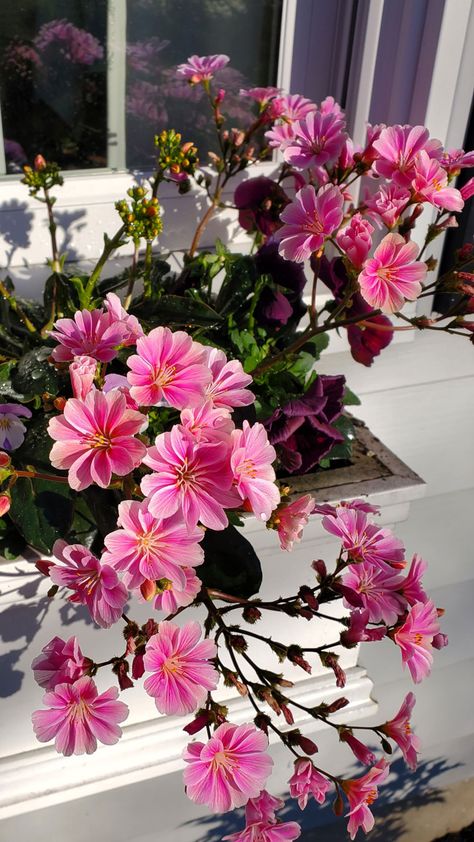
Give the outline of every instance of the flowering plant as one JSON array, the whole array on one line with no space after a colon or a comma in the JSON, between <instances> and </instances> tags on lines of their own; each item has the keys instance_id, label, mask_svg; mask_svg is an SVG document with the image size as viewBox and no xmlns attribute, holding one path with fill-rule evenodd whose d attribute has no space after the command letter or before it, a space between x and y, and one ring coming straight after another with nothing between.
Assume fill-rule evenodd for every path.
<instances>
[{"instance_id":1,"label":"flowering plant","mask_svg":"<svg viewBox=\"0 0 474 842\"><path fill-rule=\"evenodd\" d=\"M121 223L89 275L71 274L57 246L52 190L63 182L57 167L39 155L23 177L32 195L46 204L53 252L42 305L19 299L8 280L0 284L6 320L1 336L0 495L3 551L13 553L21 538L46 555L37 568L52 581L49 593L85 607L94 623L105 628L121 623L125 643L104 662L82 653L79 640L54 637L33 662L34 677L45 691L44 708L33 713L34 733L66 755L94 752L98 742L116 743L129 708L117 695L142 679L160 714L187 716L185 730L191 735L205 730L205 741L190 741L184 755L187 796L217 812L246 806L246 826L232 840L293 840L300 834L298 824L276 819L282 802L265 790L273 763L267 750L269 733L277 735L296 759L288 790L303 810L311 795L321 804L333 789L336 814L347 810L350 838L374 825L370 806L389 771L387 758L377 756L353 732L366 729L389 755L395 742L413 770L420 745L408 722L415 700L410 692L392 720L370 728L343 723L344 697L307 709L279 668L262 667L253 645L268 647L275 658L310 673L315 661L334 673L338 689L346 684L338 649L381 640L397 645L415 684L430 674L434 650L446 645L437 610L422 586L426 563L416 554L407 569L405 546L389 531L372 522L378 510L363 500L321 506L309 495L295 499L275 475L311 470L348 456L350 429L342 407L351 398L343 378L318 375L313 367L332 330L345 328L354 358L368 366L391 339L401 320L405 329L431 329L472 337L473 284L471 247L460 250L455 269L437 283L460 294L447 317L429 319L400 312L405 303L431 293L436 282L426 280L434 260L422 259L429 242L454 221L473 189L472 180L460 192L451 183L456 172L474 162L474 154L444 149L421 126L370 127L364 148L356 148L345 131L344 113L330 97L319 106L302 97L262 87L240 92L257 109L245 127L225 129L225 91L211 87L213 78L228 62L227 56L191 57L177 72L207 95L221 151L211 153L211 171L200 169L197 149L172 129L155 136L156 168L149 187L137 185L116 206ZM272 600L257 597L262 578L258 557L237 528L247 512L277 532L282 551L291 551L312 513L323 515L322 526L341 543L334 562L318 561L296 581L295 593ZM181 194L189 190L192 178L206 190L210 205L199 223L180 272L151 249L163 226L158 193L162 182L174 183ZM282 162L275 179L261 176L238 183L234 199L241 226L255 239L251 254L232 254L219 242L214 251L196 251L211 215L226 206L222 190L235 175L262 160L272 147L281 150ZM295 709L329 726L369 771L347 780L314 764L317 746L294 725ZM308 648L292 641L277 641L250 628L268 612L337 623L333 641ZM234 725L214 692L221 681L248 699L252 722ZM134 245L131 266L117 277L101 277L108 257L130 239ZM437 212L421 251L409 236L425 206ZM144 624L138 624L127 606L132 599L149 603L154 615ZM114 686L100 693L95 678L107 668L115 675ZM313 277L309 306L304 306L305 261L309 261ZM205 611L204 623L175 617L197 606ZM341 600L346 613L333 618L325 612L325 604ZM332 294L318 310L316 294L320 279ZM364 178L368 186L356 202L354 184Z\"/></svg>"}]
</instances>

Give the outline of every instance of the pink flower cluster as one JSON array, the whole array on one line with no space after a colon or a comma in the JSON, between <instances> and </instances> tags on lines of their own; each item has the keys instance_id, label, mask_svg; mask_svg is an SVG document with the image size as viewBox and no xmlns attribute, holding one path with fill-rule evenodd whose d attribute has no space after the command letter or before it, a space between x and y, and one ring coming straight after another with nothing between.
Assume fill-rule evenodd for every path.
<instances>
[{"instance_id":1,"label":"pink flower cluster","mask_svg":"<svg viewBox=\"0 0 474 842\"><path fill-rule=\"evenodd\" d=\"M104 57L104 49L95 36L83 29L78 28L64 18L60 20L52 20L42 25L34 41L37 50L43 51L52 45L57 45L64 56L73 63L85 65L90 65Z\"/></svg>"}]
</instances>

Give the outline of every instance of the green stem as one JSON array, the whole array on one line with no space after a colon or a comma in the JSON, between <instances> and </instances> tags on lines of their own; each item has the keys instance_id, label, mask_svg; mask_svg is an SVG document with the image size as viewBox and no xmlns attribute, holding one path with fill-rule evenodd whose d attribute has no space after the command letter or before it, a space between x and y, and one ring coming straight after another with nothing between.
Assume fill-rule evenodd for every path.
<instances>
[{"instance_id":1,"label":"green stem","mask_svg":"<svg viewBox=\"0 0 474 842\"><path fill-rule=\"evenodd\" d=\"M85 288L85 296L87 301L89 302L95 287L103 269L110 255L119 247L122 236L125 232L126 226L123 224L112 238L107 240L105 244L102 252L90 276L87 284Z\"/></svg>"},{"instance_id":2,"label":"green stem","mask_svg":"<svg viewBox=\"0 0 474 842\"><path fill-rule=\"evenodd\" d=\"M53 209L54 200L50 197L48 188L44 187L45 202L46 204L48 216L48 226L50 233L52 249L52 266L53 272L57 273L61 272L60 257L56 236L57 225L54 218Z\"/></svg>"},{"instance_id":3,"label":"green stem","mask_svg":"<svg viewBox=\"0 0 474 842\"><path fill-rule=\"evenodd\" d=\"M12 310L16 313L27 329L31 333L36 333L37 329L36 328L24 312L18 303L15 298L2 282L0 282L0 293L7 301Z\"/></svg>"},{"instance_id":4,"label":"green stem","mask_svg":"<svg viewBox=\"0 0 474 842\"><path fill-rule=\"evenodd\" d=\"M134 244L134 250L132 258L132 263L130 271L130 275L124 305L124 309L127 311L131 303L134 286L136 279L137 266L139 251L139 242Z\"/></svg>"},{"instance_id":5,"label":"green stem","mask_svg":"<svg viewBox=\"0 0 474 842\"><path fill-rule=\"evenodd\" d=\"M145 260L144 275L144 294L145 298L150 297L152 292L151 285L151 278L152 256L152 245L151 241L147 241L146 244Z\"/></svg>"}]
</instances>

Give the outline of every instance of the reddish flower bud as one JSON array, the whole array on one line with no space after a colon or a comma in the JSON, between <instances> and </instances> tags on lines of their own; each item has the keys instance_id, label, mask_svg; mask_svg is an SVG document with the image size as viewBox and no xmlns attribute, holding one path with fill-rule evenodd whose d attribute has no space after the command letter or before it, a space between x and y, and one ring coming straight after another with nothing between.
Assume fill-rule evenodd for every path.
<instances>
[{"instance_id":1,"label":"reddish flower bud","mask_svg":"<svg viewBox=\"0 0 474 842\"><path fill-rule=\"evenodd\" d=\"M253 624L259 620L260 620L262 615L261 612L256 605L254 606L252 605L248 605L244 607L242 614L243 619L250 624Z\"/></svg>"},{"instance_id":2,"label":"reddish flower bud","mask_svg":"<svg viewBox=\"0 0 474 842\"><path fill-rule=\"evenodd\" d=\"M271 721L270 717L263 713L259 713L254 719L254 724L255 722L256 727L263 731L268 736L268 727Z\"/></svg>"},{"instance_id":3,"label":"reddish flower bud","mask_svg":"<svg viewBox=\"0 0 474 842\"><path fill-rule=\"evenodd\" d=\"M158 633L159 628L159 624L151 618L140 628L147 639L151 638L153 635Z\"/></svg>"},{"instance_id":4,"label":"reddish flower bud","mask_svg":"<svg viewBox=\"0 0 474 842\"><path fill-rule=\"evenodd\" d=\"M0 496L0 518L4 515L9 511L11 504L11 500L10 495L6 493L2 493Z\"/></svg>"},{"instance_id":5,"label":"reddish flower bud","mask_svg":"<svg viewBox=\"0 0 474 842\"><path fill-rule=\"evenodd\" d=\"M237 652L241 653L247 650L248 646L246 641L242 635L232 635L229 639L230 644Z\"/></svg>"},{"instance_id":6,"label":"reddish flower bud","mask_svg":"<svg viewBox=\"0 0 474 842\"><path fill-rule=\"evenodd\" d=\"M210 712L204 711L197 714L194 720L193 720L182 729L190 735L194 735L204 728L206 725L210 724L211 720L209 713Z\"/></svg>"},{"instance_id":7,"label":"reddish flower bud","mask_svg":"<svg viewBox=\"0 0 474 842\"><path fill-rule=\"evenodd\" d=\"M50 572L50 568L54 566L54 562L42 559L35 562L35 566L38 571L44 576L49 577Z\"/></svg>"},{"instance_id":8,"label":"reddish flower bud","mask_svg":"<svg viewBox=\"0 0 474 842\"><path fill-rule=\"evenodd\" d=\"M47 166L45 158L40 154L39 154L35 156L34 163L34 167L35 171L41 171Z\"/></svg>"},{"instance_id":9,"label":"reddish flower bud","mask_svg":"<svg viewBox=\"0 0 474 842\"><path fill-rule=\"evenodd\" d=\"M288 660L295 665L300 667L307 672L311 673L312 669L310 664L304 659L302 650L296 645L291 645L288 649L287 654Z\"/></svg>"},{"instance_id":10,"label":"reddish flower bud","mask_svg":"<svg viewBox=\"0 0 474 842\"><path fill-rule=\"evenodd\" d=\"M63 411L66 404L66 398L62 397L58 397L54 399L53 404L55 408L59 411Z\"/></svg>"},{"instance_id":11,"label":"reddish flower bud","mask_svg":"<svg viewBox=\"0 0 474 842\"><path fill-rule=\"evenodd\" d=\"M327 571L326 564L322 559L313 561L311 566L316 573L319 581L324 580L327 576Z\"/></svg>"},{"instance_id":12,"label":"reddish flower bud","mask_svg":"<svg viewBox=\"0 0 474 842\"><path fill-rule=\"evenodd\" d=\"M11 463L11 459L8 453L4 452L5 451L0 451L0 467L8 467Z\"/></svg>"},{"instance_id":13,"label":"reddish flower bud","mask_svg":"<svg viewBox=\"0 0 474 842\"><path fill-rule=\"evenodd\" d=\"M338 662L338 656L330 652L319 652L322 665L333 670L336 680L336 685L341 688L345 686L346 681L346 677L345 673L339 665Z\"/></svg>"},{"instance_id":14,"label":"reddish flower bud","mask_svg":"<svg viewBox=\"0 0 474 842\"><path fill-rule=\"evenodd\" d=\"M294 719L293 715L291 711L286 704L282 703L280 706L282 712L286 722L289 726L294 724Z\"/></svg>"},{"instance_id":15,"label":"reddish flower bud","mask_svg":"<svg viewBox=\"0 0 474 842\"><path fill-rule=\"evenodd\" d=\"M300 748L304 751L306 755L310 755L314 754L318 752L318 748L316 744L312 740L307 737L300 735L298 741Z\"/></svg>"},{"instance_id":16,"label":"reddish flower bud","mask_svg":"<svg viewBox=\"0 0 474 842\"><path fill-rule=\"evenodd\" d=\"M127 661L120 660L113 667L113 671L117 676L119 685L121 690L125 690L134 686L132 681L128 675L129 665Z\"/></svg>"},{"instance_id":17,"label":"reddish flower bud","mask_svg":"<svg viewBox=\"0 0 474 842\"><path fill-rule=\"evenodd\" d=\"M140 654L135 654L132 664L132 675L133 679L137 680L141 678L145 672L144 663L144 653Z\"/></svg>"},{"instance_id":18,"label":"reddish flower bud","mask_svg":"<svg viewBox=\"0 0 474 842\"><path fill-rule=\"evenodd\" d=\"M146 601L151 601L155 596L157 591L156 584L154 580L145 579L143 583L142 583L140 587L140 591L142 595Z\"/></svg>"},{"instance_id":19,"label":"reddish flower bud","mask_svg":"<svg viewBox=\"0 0 474 842\"><path fill-rule=\"evenodd\" d=\"M341 697L333 702L326 706L326 711L328 714L332 714L343 708L349 704L349 700L345 697Z\"/></svg>"},{"instance_id":20,"label":"reddish flower bud","mask_svg":"<svg viewBox=\"0 0 474 842\"><path fill-rule=\"evenodd\" d=\"M302 601L306 603L310 608L316 611L318 609L319 605L317 600L312 589L305 585L302 585L299 590L298 595Z\"/></svg>"},{"instance_id":21,"label":"reddish flower bud","mask_svg":"<svg viewBox=\"0 0 474 842\"><path fill-rule=\"evenodd\" d=\"M446 634L439 633L434 636L432 641L432 645L435 649L439 650L447 646L449 642Z\"/></svg>"}]
</instances>

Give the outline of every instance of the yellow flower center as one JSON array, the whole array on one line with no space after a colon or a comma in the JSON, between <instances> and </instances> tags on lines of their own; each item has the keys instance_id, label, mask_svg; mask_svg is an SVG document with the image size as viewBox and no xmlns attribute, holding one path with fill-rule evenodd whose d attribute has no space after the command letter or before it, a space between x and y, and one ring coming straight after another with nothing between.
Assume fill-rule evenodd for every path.
<instances>
[{"instance_id":1,"label":"yellow flower center","mask_svg":"<svg viewBox=\"0 0 474 842\"><path fill-rule=\"evenodd\" d=\"M162 388L167 386L173 381L176 370L176 366L171 365L158 369L155 373L154 381L156 385Z\"/></svg>"}]
</instances>

